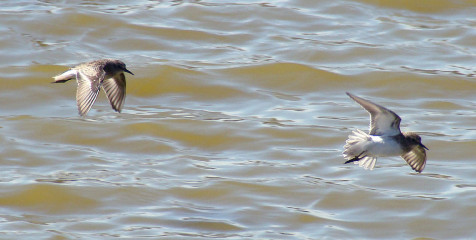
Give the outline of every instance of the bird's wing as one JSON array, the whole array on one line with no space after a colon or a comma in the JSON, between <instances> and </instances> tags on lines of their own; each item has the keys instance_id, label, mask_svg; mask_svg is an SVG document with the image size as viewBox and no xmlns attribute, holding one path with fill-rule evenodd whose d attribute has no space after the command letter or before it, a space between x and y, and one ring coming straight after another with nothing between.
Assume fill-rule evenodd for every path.
<instances>
[{"instance_id":1,"label":"bird's wing","mask_svg":"<svg viewBox=\"0 0 476 240\"><path fill-rule=\"evenodd\" d=\"M400 124L401 118L397 114L390 110L384 107L362 98L356 96L349 93L346 94L361 105L364 109L368 111L370 115L370 128L369 135L388 136L392 136L400 134Z\"/></svg>"},{"instance_id":2,"label":"bird's wing","mask_svg":"<svg viewBox=\"0 0 476 240\"><path fill-rule=\"evenodd\" d=\"M108 99L112 107L115 111L120 112L123 105L125 99L126 83L124 72L111 78L104 80L102 85L106 93Z\"/></svg>"},{"instance_id":3,"label":"bird's wing","mask_svg":"<svg viewBox=\"0 0 476 240\"><path fill-rule=\"evenodd\" d=\"M421 173L425 167L427 158L425 149L421 146L417 145L410 151L406 153L401 156L412 168L414 170L417 172Z\"/></svg>"},{"instance_id":4,"label":"bird's wing","mask_svg":"<svg viewBox=\"0 0 476 240\"><path fill-rule=\"evenodd\" d=\"M103 80L105 75L105 71L101 71L97 74L93 75L89 74L89 75L79 70L76 77L77 78L78 84L76 96L77 103L79 114L84 117L89 111L96 100L100 89L102 80Z\"/></svg>"}]
</instances>

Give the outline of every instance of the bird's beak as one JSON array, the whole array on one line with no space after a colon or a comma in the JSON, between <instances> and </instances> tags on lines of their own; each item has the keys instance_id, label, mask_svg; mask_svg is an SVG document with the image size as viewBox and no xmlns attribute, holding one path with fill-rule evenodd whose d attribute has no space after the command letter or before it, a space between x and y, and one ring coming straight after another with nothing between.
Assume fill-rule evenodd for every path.
<instances>
[{"instance_id":1,"label":"bird's beak","mask_svg":"<svg viewBox=\"0 0 476 240\"><path fill-rule=\"evenodd\" d=\"M124 69L124 72L126 72L132 75L135 75L133 73L126 69Z\"/></svg>"},{"instance_id":2,"label":"bird's beak","mask_svg":"<svg viewBox=\"0 0 476 240\"><path fill-rule=\"evenodd\" d=\"M420 142L420 146L428 150L429 150L426 146L421 143Z\"/></svg>"}]
</instances>

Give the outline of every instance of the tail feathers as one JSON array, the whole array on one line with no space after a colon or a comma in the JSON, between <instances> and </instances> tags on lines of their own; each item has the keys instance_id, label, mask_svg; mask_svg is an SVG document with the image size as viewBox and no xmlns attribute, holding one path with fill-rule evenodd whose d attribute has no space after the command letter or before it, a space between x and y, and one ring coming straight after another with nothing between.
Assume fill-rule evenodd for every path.
<instances>
[{"instance_id":1,"label":"tail feathers","mask_svg":"<svg viewBox=\"0 0 476 240\"><path fill-rule=\"evenodd\" d=\"M360 130L354 130L345 143L343 154L344 158L350 160L345 162L346 163L354 162L354 164L359 164L360 167L371 170L373 169L376 163L377 157L367 156L365 151L368 145L371 141L370 136L366 133Z\"/></svg>"},{"instance_id":2,"label":"tail feathers","mask_svg":"<svg viewBox=\"0 0 476 240\"><path fill-rule=\"evenodd\" d=\"M343 154L344 158L349 160L352 159L356 157L360 157L365 150L367 145L370 141L370 136L366 133L360 130L354 130L347 140L345 145L344 148Z\"/></svg>"},{"instance_id":3,"label":"tail feathers","mask_svg":"<svg viewBox=\"0 0 476 240\"><path fill-rule=\"evenodd\" d=\"M54 77L53 77L55 81L52 83L63 83L68 81L76 77L77 71L75 70L69 70L61 74Z\"/></svg>"}]
</instances>

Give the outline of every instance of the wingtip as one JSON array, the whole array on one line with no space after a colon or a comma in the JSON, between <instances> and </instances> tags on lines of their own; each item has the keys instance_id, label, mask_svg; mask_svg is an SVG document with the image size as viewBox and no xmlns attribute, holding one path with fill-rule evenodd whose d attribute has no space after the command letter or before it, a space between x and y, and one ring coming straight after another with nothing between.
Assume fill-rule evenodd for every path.
<instances>
[{"instance_id":1,"label":"wingtip","mask_svg":"<svg viewBox=\"0 0 476 240\"><path fill-rule=\"evenodd\" d=\"M78 110L78 115L81 117L85 117L87 114L87 112L81 112L81 110Z\"/></svg>"},{"instance_id":2,"label":"wingtip","mask_svg":"<svg viewBox=\"0 0 476 240\"><path fill-rule=\"evenodd\" d=\"M417 168L413 168L413 170L419 174L421 174L425 167L424 165L423 167Z\"/></svg>"},{"instance_id":3,"label":"wingtip","mask_svg":"<svg viewBox=\"0 0 476 240\"><path fill-rule=\"evenodd\" d=\"M426 166L426 158L422 165L417 168L419 169L415 169L416 172L421 173L422 173Z\"/></svg>"},{"instance_id":4,"label":"wingtip","mask_svg":"<svg viewBox=\"0 0 476 240\"><path fill-rule=\"evenodd\" d=\"M80 107L80 105L78 105L78 112L79 116L84 118L89 112L91 108L94 103L89 106L85 108Z\"/></svg>"},{"instance_id":5,"label":"wingtip","mask_svg":"<svg viewBox=\"0 0 476 240\"><path fill-rule=\"evenodd\" d=\"M354 99L359 98L353 94L349 92L346 92L346 96L347 94L350 98L356 100Z\"/></svg>"},{"instance_id":6,"label":"wingtip","mask_svg":"<svg viewBox=\"0 0 476 240\"><path fill-rule=\"evenodd\" d=\"M352 98L361 98L356 95L352 93L348 92L346 92L347 95Z\"/></svg>"}]
</instances>

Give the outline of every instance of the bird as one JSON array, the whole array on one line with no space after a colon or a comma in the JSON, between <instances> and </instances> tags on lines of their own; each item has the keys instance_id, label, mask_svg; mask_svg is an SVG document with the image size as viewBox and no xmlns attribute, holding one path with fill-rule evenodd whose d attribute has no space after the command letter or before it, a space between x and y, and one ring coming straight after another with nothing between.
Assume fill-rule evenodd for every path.
<instances>
[{"instance_id":1,"label":"bird","mask_svg":"<svg viewBox=\"0 0 476 240\"><path fill-rule=\"evenodd\" d=\"M363 131L358 129L354 131L349 135L344 148L343 155L346 160L345 164L353 162L366 169L372 170L376 163L378 157L395 156L401 156L415 172L421 173L425 167L427 158L425 149L430 150L421 142L421 138L417 133L411 132L401 132L400 127L401 118L394 112L384 107L362 98L356 96L350 93L346 92L348 96L362 106L370 115L370 129L368 134Z\"/></svg>"},{"instance_id":2,"label":"bird","mask_svg":"<svg viewBox=\"0 0 476 240\"><path fill-rule=\"evenodd\" d=\"M117 112L121 112L122 107L124 103L126 91L126 80L124 72L134 75L132 72L127 69L125 63L116 59L102 59L80 64L59 75L54 77L54 83L64 83L74 78L76 78L78 86L77 87L76 98L79 115L83 117L87 115L92 106L95 102L101 88L103 88L110 103L112 108Z\"/></svg>"}]
</instances>

